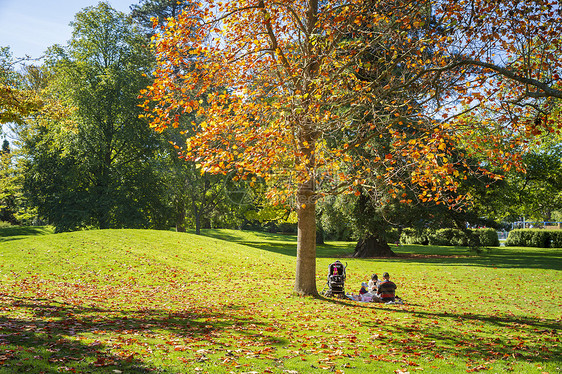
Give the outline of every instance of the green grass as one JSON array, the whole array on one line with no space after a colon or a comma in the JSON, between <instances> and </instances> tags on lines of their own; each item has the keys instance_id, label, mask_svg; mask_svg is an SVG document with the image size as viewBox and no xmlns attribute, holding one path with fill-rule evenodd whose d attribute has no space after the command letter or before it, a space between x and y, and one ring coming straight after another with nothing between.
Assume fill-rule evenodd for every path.
<instances>
[{"instance_id":1,"label":"green grass","mask_svg":"<svg viewBox=\"0 0 562 374\"><path fill-rule=\"evenodd\" d=\"M7 241L22 239L30 236L45 235L54 233L54 228L49 226L32 227L24 226L0 226L0 243Z\"/></svg>"},{"instance_id":2,"label":"green grass","mask_svg":"<svg viewBox=\"0 0 562 374\"><path fill-rule=\"evenodd\" d=\"M329 371L343 373L464 373L469 372L502 373L561 373L562 250L501 247L477 255L464 248L409 246L392 248L402 256L394 259L352 259L354 243L328 243L318 248L317 284L320 291L325 284L328 266L336 258L348 263L346 289L355 293L372 272L390 272L406 305L390 305L292 296L297 239L293 236L222 230L205 230L202 236L162 231L132 230L103 230L48 235L49 229L28 230L15 235L12 227L0 229L0 373L48 373L71 372L94 373L323 373Z\"/></svg>"}]
</instances>

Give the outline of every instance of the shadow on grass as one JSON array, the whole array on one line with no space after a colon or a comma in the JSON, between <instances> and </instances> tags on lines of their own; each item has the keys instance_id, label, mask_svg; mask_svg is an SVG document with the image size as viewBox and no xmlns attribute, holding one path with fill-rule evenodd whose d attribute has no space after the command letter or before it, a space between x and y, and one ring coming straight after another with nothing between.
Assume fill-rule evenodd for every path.
<instances>
[{"instance_id":1,"label":"shadow on grass","mask_svg":"<svg viewBox=\"0 0 562 374\"><path fill-rule=\"evenodd\" d=\"M481 254L475 254L468 252L464 255L438 256L424 255L418 256L412 253L400 253L401 257L389 259L386 261L397 262L407 261L409 263L417 263L429 266L433 265L444 266L473 266L495 268L505 268L550 269L557 270L562 269L562 249L547 249L547 250L536 248L523 250L515 248L493 248Z\"/></svg>"},{"instance_id":2,"label":"shadow on grass","mask_svg":"<svg viewBox=\"0 0 562 374\"><path fill-rule=\"evenodd\" d=\"M296 243L276 242L267 242L245 241L239 241L236 243L240 244L275 253L296 257L297 253L297 247ZM323 244L321 245L317 245L316 250L316 258L346 258L351 256L346 246L327 244Z\"/></svg>"},{"instance_id":3,"label":"shadow on grass","mask_svg":"<svg viewBox=\"0 0 562 374\"><path fill-rule=\"evenodd\" d=\"M562 364L562 348L559 343L561 337L559 320L551 319L522 318L504 315L498 316L469 313L427 312L409 308L414 305L391 305L356 302L319 296L317 297L326 302L352 308L370 309L380 311L410 315L409 320L421 319L426 321L423 326L413 323L409 325L384 324L385 330L376 339L390 347L396 344L403 353L428 353L438 359L446 357L456 356L475 360L488 361L498 359L508 359L523 362L543 363L550 360L556 365ZM362 322L363 326L376 330L383 323L374 315L373 322ZM449 328L442 328L446 319L450 324L460 326L453 331ZM486 331L509 331L504 334L487 334ZM405 336L418 336L418 339L404 339ZM400 340L394 340L393 335L398 336Z\"/></svg>"},{"instance_id":4,"label":"shadow on grass","mask_svg":"<svg viewBox=\"0 0 562 374\"><path fill-rule=\"evenodd\" d=\"M50 227L44 226L9 226L0 228L0 243L5 241L21 239L24 237L43 235L53 234L54 230Z\"/></svg>"},{"instance_id":5,"label":"shadow on grass","mask_svg":"<svg viewBox=\"0 0 562 374\"><path fill-rule=\"evenodd\" d=\"M390 246L400 256L395 258L376 258L356 259L367 261L371 260L402 263L417 263L427 266L436 265L441 266L445 265L454 266L472 266L496 268L562 269L562 249L541 249L537 248L529 249L506 247L488 249L479 254L462 247L425 246L417 245L407 245L400 247ZM296 235L291 235L225 230L202 230L203 235L256 248L261 250L296 257ZM351 258L355 247L355 243L349 242L327 242L316 247L317 258Z\"/></svg>"},{"instance_id":6,"label":"shadow on grass","mask_svg":"<svg viewBox=\"0 0 562 374\"><path fill-rule=\"evenodd\" d=\"M271 252L296 257L297 251L297 236L293 234L267 233L251 231L249 236L246 231L218 230L202 230L202 235L239 244L244 245ZM351 243L345 242L328 242L321 245L317 245L317 258L349 257L353 253L354 247ZM247 238L251 236L251 241Z\"/></svg>"},{"instance_id":7,"label":"shadow on grass","mask_svg":"<svg viewBox=\"0 0 562 374\"><path fill-rule=\"evenodd\" d=\"M0 373L34 372L41 373L79 372L88 373L167 373L165 368L151 364L153 351L157 349L166 356L171 351L182 357L181 361L204 364L206 353L187 345L192 344L196 347L206 346L210 341L216 349L226 347L220 338L221 334L244 336L248 339L258 339L268 346L285 345L285 339L263 335L264 326L250 317L243 318L236 315L237 307L233 305L221 311L207 309L170 311L154 309L130 310L111 310L93 307L84 307L43 299L22 298L0 295L3 301L1 306L14 312L11 316L0 316Z\"/></svg>"}]
</instances>

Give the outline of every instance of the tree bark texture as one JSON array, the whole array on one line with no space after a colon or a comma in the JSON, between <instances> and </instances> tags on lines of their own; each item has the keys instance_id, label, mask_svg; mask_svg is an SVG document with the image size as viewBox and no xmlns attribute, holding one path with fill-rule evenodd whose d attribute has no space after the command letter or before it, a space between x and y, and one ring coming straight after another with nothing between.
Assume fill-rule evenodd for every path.
<instances>
[{"instance_id":1,"label":"tree bark texture","mask_svg":"<svg viewBox=\"0 0 562 374\"><path fill-rule=\"evenodd\" d=\"M315 196L308 182L299 187L297 196L298 212L298 228L297 251L297 258L295 282L294 292L299 295L306 296L314 296L318 294L316 286L316 204L314 200Z\"/></svg>"}]
</instances>

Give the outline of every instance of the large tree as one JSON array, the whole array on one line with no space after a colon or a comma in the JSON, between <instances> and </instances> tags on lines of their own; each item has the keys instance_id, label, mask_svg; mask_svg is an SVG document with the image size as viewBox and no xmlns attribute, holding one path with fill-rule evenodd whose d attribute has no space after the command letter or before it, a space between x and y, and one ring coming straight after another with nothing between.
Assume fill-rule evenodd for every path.
<instances>
[{"instance_id":1,"label":"large tree","mask_svg":"<svg viewBox=\"0 0 562 374\"><path fill-rule=\"evenodd\" d=\"M316 295L315 246L316 234L315 203L321 195L367 191L375 195L380 185L392 198L408 184L419 186L418 197L423 201L435 200L456 208L466 198L455 193L460 170L479 170L467 161L472 154L452 153L462 137L473 135L462 146L474 153L487 146L491 162L507 168L520 162L509 145L520 144L535 127L552 127L552 121L544 118L555 98L562 98L562 92L556 87L561 69L559 36L561 25L556 4L543 0L521 2L481 0L465 1L419 1L415 2L366 0L303 1L232 0L220 2L206 1L205 7L195 7L156 29L156 45L159 62L155 83L143 91L147 114L157 131L176 125L183 113L195 111L207 120L193 125L194 136L189 137L184 157L197 161L205 172L237 171L242 178L263 178L269 183L271 198L281 201L292 198L298 214L298 242L295 293ZM486 107L495 112L495 121L481 124L483 132L473 123L456 123L459 105ZM197 95L210 92L207 107L201 109ZM526 121L527 116L540 117L540 121ZM387 144L368 145L382 138ZM374 52L378 59L365 58Z\"/></svg>"},{"instance_id":2,"label":"large tree","mask_svg":"<svg viewBox=\"0 0 562 374\"><path fill-rule=\"evenodd\" d=\"M14 172L9 142L4 139L0 153L0 221L5 221L13 223L17 223L14 215L14 198L18 186L15 180L17 176Z\"/></svg>"},{"instance_id":3,"label":"large tree","mask_svg":"<svg viewBox=\"0 0 562 374\"><path fill-rule=\"evenodd\" d=\"M161 197L167 205L171 216L171 220L178 232L185 232L187 227L193 227L198 236L203 228L208 228L215 225L220 221L228 221L232 211L232 202L228 195L232 184L226 176L216 175L209 173L201 173L193 162L186 162L181 156L181 149L171 140L171 144L163 141L155 169L165 188ZM224 220L215 218L223 216ZM174 139L168 135L166 139ZM175 135L180 135L178 130ZM234 187L237 191L240 187Z\"/></svg>"},{"instance_id":4,"label":"large tree","mask_svg":"<svg viewBox=\"0 0 562 374\"><path fill-rule=\"evenodd\" d=\"M42 97L40 90L32 84L26 78L31 76L37 70L32 66L23 65L30 62L29 58L14 59L8 47L0 47L0 135L4 135L0 157L0 220L8 221L14 224L27 223L36 218L34 209L28 206L22 190L23 176L19 161L20 159L17 155L18 149L12 147L7 138L12 137L19 126L23 126L31 117L36 116L40 113L44 116L55 116L54 107L55 103Z\"/></svg>"},{"instance_id":5,"label":"large tree","mask_svg":"<svg viewBox=\"0 0 562 374\"><path fill-rule=\"evenodd\" d=\"M227 200L225 194L226 178L208 173L200 173L193 161L187 161L180 157L182 153L184 134L190 131L190 122L199 121L195 113L185 113L177 120L177 128L162 136L157 165L156 169L165 186L165 191L161 197L168 207L172 222L178 231L184 232L188 226L194 227L196 234L200 234L201 228L210 226L213 217L226 216L229 209L224 205ZM131 14L134 20L144 29L147 36L147 45L152 33L153 17L163 24L179 15L190 4L171 0L141 0L139 4L131 6ZM156 56L152 55L152 61L156 66Z\"/></svg>"},{"instance_id":6,"label":"large tree","mask_svg":"<svg viewBox=\"0 0 562 374\"><path fill-rule=\"evenodd\" d=\"M148 31L151 30L152 18L157 18L160 22L165 23L168 18L174 18L180 14L182 10L186 8L187 3L174 0L140 0L138 4L134 4L130 6L131 12L131 16L140 24L146 27ZM148 32L149 36L151 36L153 32Z\"/></svg>"},{"instance_id":7,"label":"large tree","mask_svg":"<svg viewBox=\"0 0 562 374\"><path fill-rule=\"evenodd\" d=\"M139 116L138 91L150 82L146 76L150 72L151 64L150 51L146 49L144 35L125 14L115 11L106 3L100 3L96 6L86 8L74 17L72 37L67 47L53 47L44 68L48 73L48 84L43 93L56 99L71 111L67 117L58 119L38 118L22 132L24 141L23 148L27 153L26 189L31 199L39 207L39 211L62 231L89 225L100 228L132 226L141 227L157 227L165 217L160 211L160 185L154 175L151 163L158 145L157 136Z\"/></svg>"}]
</instances>

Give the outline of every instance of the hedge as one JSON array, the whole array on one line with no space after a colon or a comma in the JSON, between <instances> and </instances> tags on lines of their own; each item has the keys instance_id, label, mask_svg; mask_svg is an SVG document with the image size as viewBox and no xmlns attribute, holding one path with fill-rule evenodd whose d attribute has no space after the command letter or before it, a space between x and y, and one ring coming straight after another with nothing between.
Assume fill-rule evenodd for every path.
<instances>
[{"instance_id":1,"label":"hedge","mask_svg":"<svg viewBox=\"0 0 562 374\"><path fill-rule=\"evenodd\" d=\"M500 245L498 235L496 230L491 228L487 228L483 229L476 229L471 231L475 234L479 236L480 246L485 247L501 246Z\"/></svg>"},{"instance_id":2,"label":"hedge","mask_svg":"<svg viewBox=\"0 0 562 374\"><path fill-rule=\"evenodd\" d=\"M417 244L428 245L428 239L425 230L418 230L411 228L403 228L400 238L400 243L405 244Z\"/></svg>"},{"instance_id":3,"label":"hedge","mask_svg":"<svg viewBox=\"0 0 562 374\"><path fill-rule=\"evenodd\" d=\"M407 228L402 231L400 239L401 243L406 244L415 244L447 246L462 246L483 247L498 246L500 245L497 233L494 229L474 229L464 230L448 228L433 230L416 230L411 228Z\"/></svg>"},{"instance_id":4,"label":"hedge","mask_svg":"<svg viewBox=\"0 0 562 374\"><path fill-rule=\"evenodd\" d=\"M562 248L562 230L527 229L515 229L510 232L506 241L506 246L534 247L543 248Z\"/></svg>"}]
</instances>

